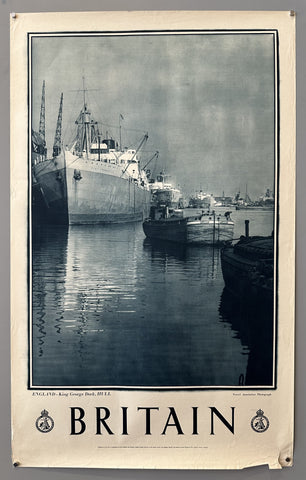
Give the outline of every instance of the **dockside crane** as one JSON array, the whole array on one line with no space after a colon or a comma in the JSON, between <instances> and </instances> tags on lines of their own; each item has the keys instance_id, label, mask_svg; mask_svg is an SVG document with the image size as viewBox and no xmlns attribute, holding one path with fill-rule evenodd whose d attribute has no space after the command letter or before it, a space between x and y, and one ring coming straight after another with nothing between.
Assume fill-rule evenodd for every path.
<instances>
[{"instance_id":1,"label":"dockside crane","mask_svg":"<svg viewBox=\"0 0 306 480\"><path fill-rule=\"evenodd\" d=\"M62 118L63 98L63 93L61 93L60 103L56 128L55 136L54 140L53 149L53 157L58 156L61 152L61 148L62 140L61 136L62 128Z\"/></svg>"},{"instance_id":2,"label":"dockside crane","mask_svg":"<svg viewBox=\"0 0 306 480\"><path fill-rule=\"evenodd\" d=\"M45 79L43 82L42 91L41 104L40 115L39 130L39 134L43 141L45 142Z\"/></svg>"},{"instance_id":3,"label":"dockside crane","mask_svg":"<svg viewBox=\"0 0 306 480\"><path fill-rule=\"evenodd\" d=\"M37 135L32 129L32 149L35 153L40 155L40 161L46 159L47 155L47 151L45 137L45 81L43 81L42 89L41 104L40 112L39 131Z\"/></svg>"}]
</instances>

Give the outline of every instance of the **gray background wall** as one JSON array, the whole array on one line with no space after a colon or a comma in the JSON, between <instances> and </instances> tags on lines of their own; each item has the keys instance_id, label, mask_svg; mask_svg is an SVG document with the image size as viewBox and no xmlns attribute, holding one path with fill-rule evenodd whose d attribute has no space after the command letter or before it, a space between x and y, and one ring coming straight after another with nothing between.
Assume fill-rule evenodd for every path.
<instances>
[{"instance_id":1,"label":"gray background wall","mask_svg":"<svg viewBox=\"0 0 306 480\"><path fill-rule=\"evenodd\" d=\"M305 54L306 40L306 0L239 0L88 0L84 1L80 0L0 0L0 139L0 240L1 244L0 253L0 379L1 383L0 400L0 478L4 480L62 480L76 479L89 480L103 478L108 480L127 479L137 479L150 480L157 479L170 480L175 478L179 480L204 478L213 480L218 479L288 479L299 480L305 477L306 423L305 409L306 405L306 383L305 379L306 351L304 344L306 337L305 313L306 309L306 297L303 293L306 278L304 245L306 228L305 213L303 207L306 202L304 183L306 176L306 163L303 155L306 150L305 120L306 116L306 83L305 78L306 58ZM67 11L100 10L173 10L177 9L196 10L287 10L294 9L297 13L297 218L297 259L296 276L297 282L296 305L296 380L295 458L294 467L278 471L269 471L266 466L242 471L134 471L70 469L15 469L11 466L10 453L10 373L9 328L9 152L9 12Z\"/></svg>"}]
</instances>

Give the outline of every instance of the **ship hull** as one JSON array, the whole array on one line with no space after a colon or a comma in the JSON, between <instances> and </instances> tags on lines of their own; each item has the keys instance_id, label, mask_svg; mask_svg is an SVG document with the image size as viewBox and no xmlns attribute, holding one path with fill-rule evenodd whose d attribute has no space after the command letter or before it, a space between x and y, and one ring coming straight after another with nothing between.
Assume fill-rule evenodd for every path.
<instances>
[{"instance_id":1,"label":"ship hull","mask_svg":"<svg viewBox=\"0 0 306 480\"><path fill-rule=\"evenodd\" d=\"M191 221L187 222L187 243L201 244L212 245L221 245L232 240L233 238L234 227L234 223L230 221L220 220L214 219L209 220L207 217L203 220L199 220Z\"/></svg>"},{"instance_id":2,"label":"ship hull","mask_svg":"<svg viewBox=\"0 0 306 480\"><path fill-rule=\"evenodd\" d=\"M187 243L187 239L186 218L181 220L146 220L143 224L143 229L145 234L148 238L162 240L179 243Z\"/></svg>"},{"instance_id":3,"label":"ship hull","mask_svg":"<svg viewBox=\"0 0 306 480\"><path fill-rule=\"evenodd\" d=\"M94 162L82 167L81 162L76 162L66 168L69 224L94 224L121 223L139 221L143 221L148 214L150 205L150 192L147 190L138 186L133 179L119 177L115 175L105 173L94 169L101 167ZM79 173L80 179L75 173Z\"/></svg>"},{"instance_id":4,"label":"ship hull","mask_svg":"<svg viewBox=\"0 0 306 480\"><path fill-rule=\"evenodd\" d=\"M121 223L141 221L148 216L150 205L150 191L139 185L131 178L119 176L117 166L103 165L95 161L72 157L67 159L62 155L55 159L46 161L34 167L34 172L43 200L47 218L49 223L74 225L87 224L98 224Z\"/></svg>"},{"instance_id":5,"label":"ship hull","mask_svg":"<svg viewBox=\"0 0 306 480\"><path fill-rule=\"evenodd\" d=\"M36 182L32 187L33 202L32 205L33 218L39 222L42 218L43 223L60 224L68 224L68 210L67 193L65 167L65 160L63 155L62 155L53 159L47 160L38 164L33 167L33 171Z\"/></svg>"},{"instance_id":6,"label":"ship hull","mask_svg":"<svg viewBox=\"0 0 306 480\"><path fill-rule=\"evenodd\" d=\"M245 299L250 299L272 305L273 295L273 242L272 237L268 237L261 240L255 239L245 243L241 249L239 244L235 247L231 246L225 247L221 252L221 264L224 281L227 288L231 293L243 301Z\"/></svg>"}]
</instances>

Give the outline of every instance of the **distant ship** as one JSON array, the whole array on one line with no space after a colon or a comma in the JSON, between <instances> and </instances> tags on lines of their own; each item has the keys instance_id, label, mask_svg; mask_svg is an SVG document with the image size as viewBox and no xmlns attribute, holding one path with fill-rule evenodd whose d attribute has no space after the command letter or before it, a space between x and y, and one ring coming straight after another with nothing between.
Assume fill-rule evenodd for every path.
<instances>
[{"instance_id":1,"label":"distant ship","mask_svg":"<svg viewBox=\"0 0 306 480\"><path fill-rule=\"evenodd\" d=\"M189 200L189 207L192 208L210 209L215 203L215 201L212 195L205 193L201 190L192 196L191 196Z\"/></svg>"},{"instance_id":2,"label":"distant ship","mask_svg":"<svg viewBox=\"0 0 306 480\"><path fill-rule=\"evenodd\" d=\"M240 192L237 193L234 200L234 203L236 207L236 210L259 210L257 209L264 210L274 210L274 196L270 189L267 189L265 195L259 196L259 200L253 201L250 198L247 192L247 184L246 186L246 191L245 198L240 197Z\"/></svg>"},{"instance_id":3,"label":"distant ship","mask_svg":"<svg viewBox=\"0 0 306 480\"><path fill-rule=\"evenodd\" d=\"M269 189L267 189L265 195L261 196L259 199L259 204L265 209L274 209L274 204L275 202L273 192Z\"/></svg>"},{"instance_id":4,"label":"distant ship","mask_svg":"<svg viewBox=\"0 0 306 480\"><path fill-rule=\"evenodd\" d=\"M156 176L156 179L150 181L150 187L152 194L152 205L159 207L179 208L183 207L183 198L180 189L173 185L171 181L171 176L160 171L160 174Z\"/></svg>"},{"instance_id":5,"label":"distant ship","mask_svg":"<svg viewBox=\"0 0 306 480\"><path fill-rule=\"evenodd\" d=\"M126 148L121 148L121 126L120 130L120 146L113 138L103 137L99 131L98 124L92 117L85 100L85 88L84 91L84 103L76 122L76 135L70 147L63 148L61 138L63 94L61 96L52 158L47 160L47 155L32 155L33 188L36 193L34 202L37 209L37 203L49 223L60 224L104 224L141 221L148 216L151 196L147 175L141 167L139 153L148 138L146 133L136 149ZM43 123L45 98L43 85L40 128L40 139L44 140L44 128ZM34 131L34 140L38 137Z\"/></svg>"},{"instance_id":6,"label":"distant ship","mask_svg":"<svg viewBox=\"0 0 306 480\"><path fill-rule=\"evenodd\" d=\"M247 183L246 186L245 197L243 198L241 197L240 192L240 191L235 195L235 199L236 210L243 210L256 208L259 206L256 206L254 202L251 199L248 193L247 187L248 188Z\"/></svg>"}]
</instances>

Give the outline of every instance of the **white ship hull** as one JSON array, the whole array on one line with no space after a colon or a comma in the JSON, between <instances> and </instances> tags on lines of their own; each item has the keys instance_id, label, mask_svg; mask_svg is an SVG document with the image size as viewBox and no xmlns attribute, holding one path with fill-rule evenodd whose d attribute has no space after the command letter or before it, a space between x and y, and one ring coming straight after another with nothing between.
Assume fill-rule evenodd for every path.
<instances>
[{"instance_id":1,"label":"white ship hull","mask_svg":"<svg viewBox=\"0 0 306 480\"><path fill-rule=\"evenodd\" d=\"M34 173L44 200L44 206L47 216L51 223L70 224L97 224L141 221L148 216L150 205L150 191L127 173L123 174L119 165L108 164L74 156L69 152L65 152L65 154L37 165L34 169Z\"/></svg>"}]
</instances>

